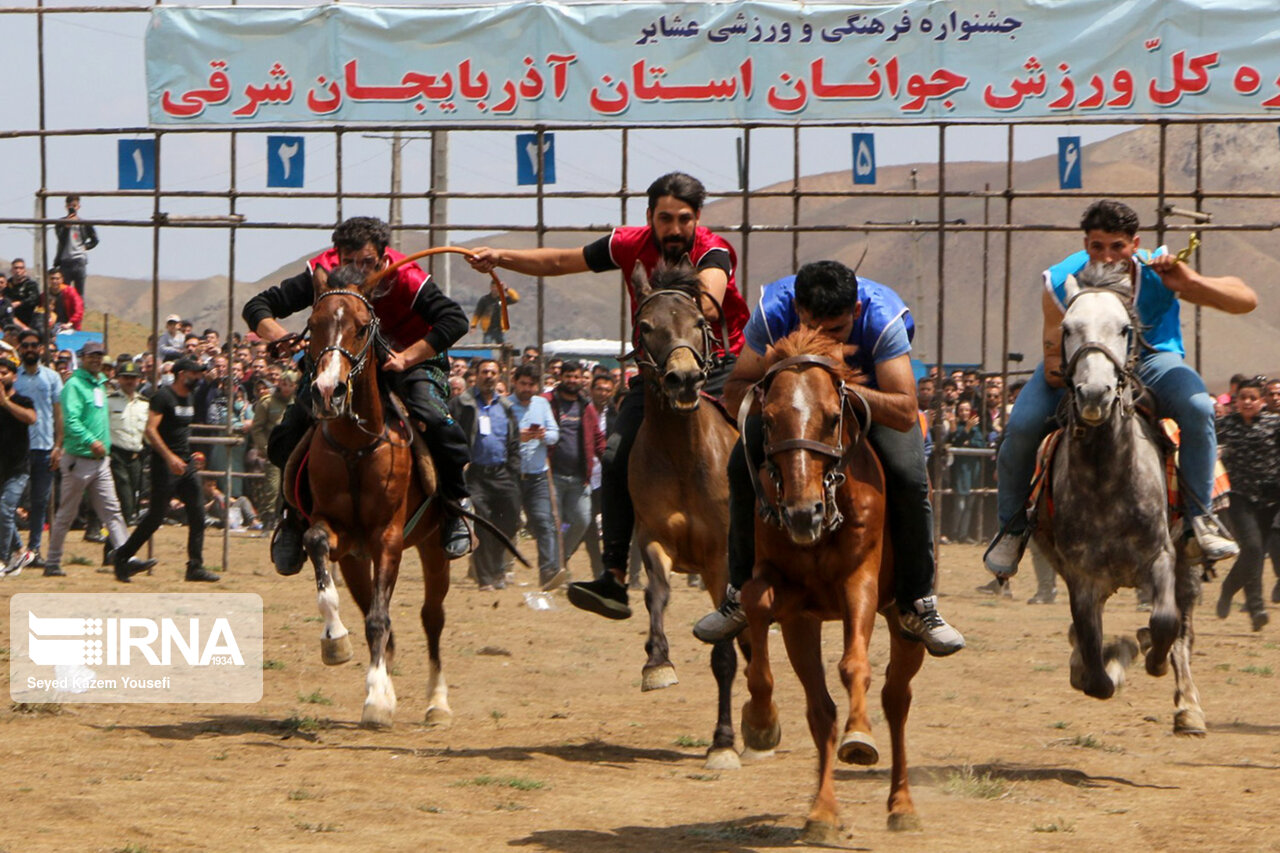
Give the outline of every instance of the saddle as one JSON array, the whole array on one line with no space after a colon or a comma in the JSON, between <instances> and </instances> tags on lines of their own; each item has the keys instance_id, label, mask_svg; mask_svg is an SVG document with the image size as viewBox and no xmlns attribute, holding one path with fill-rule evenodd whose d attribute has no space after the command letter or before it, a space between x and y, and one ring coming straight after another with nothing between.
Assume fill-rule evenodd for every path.
<instances>
[{"instance_id":1,"label":"saddle","mask_svg":"<svg viewBox=\"0 0 1280 853\"><path fill-rule=\"evenodd\" d=\"M1166 490L1171 524L1181 518L1182 509L1179 460L1180 432L1173 419L1155 419L1152 406L1142 405L1140 400L1139 410L1165 459ZM1047 435L1040 444L1037 454L1031 492L1027 506L1028 517L1035 518L1043 511L1045 520L1053 517L1052 480L1052 464L1057 446L1064 432L1064 428L1058 428ZM1220 459L1216 463L1210 510L1216 513L1227 506L1230 484L1226 471Z\"/></svg>"},{"instance_id":2,"label":"saddle","mask_svg":"<svg viewBox=\"0 0 1280 853\"><path fill-rule=\"evenodd\" d=\"M282 474L282 490L284 502L302 514L305 519L310 523L313 500L308 473L310 447L317 425L309 427L291 453ZM405 536L409 534L437 492L438 480L436 470L425 442L418 429L412 428L411 420L402 401L392 391L389 395L391 410L402 425L406 426L410 435L416 476L425 493L428 497L427 501L412 514L406 523Z\"/></svg>"}]
</instances>

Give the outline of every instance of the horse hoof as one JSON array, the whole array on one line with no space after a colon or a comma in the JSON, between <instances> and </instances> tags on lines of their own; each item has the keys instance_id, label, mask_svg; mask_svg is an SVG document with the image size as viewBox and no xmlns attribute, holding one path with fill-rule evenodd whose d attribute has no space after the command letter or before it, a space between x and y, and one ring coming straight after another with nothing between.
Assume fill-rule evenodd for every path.
<instances>
[{"instance_id":1,"label":"horse hoof","mask_svg":"<svg viewBox=\"0 0 1280 853\"><path fill-rule=\"evenodd\" d=\"M387 707L368 704L364 706L360 728L378 730L392 728L394 711Z\"/></svg>"},{"instance_id":2,"label":"horse hoof","mask_svg":"<svg viewBox=\"0 0 1280 853\"><path fill-rule=\"evenodd\" d=\"M708 752L704 766L707 770L719 771L738 770L742 767L737 752L732 748L713 748Z\"/></svg>"},{"instance_id":3,"label":"horse hoof","mask_svg":"<svg viewBox=\"0 0 1280 853\"><path fill-rule=\"evenodd\" d=\"M433 706L427 710L424 723L431 727L435 727L446 728L451 726L453 721L453 714L447 709Z\"/></svg>"},{"instance_id":4,"label":"horse hoof","mask_svg":"<svg viewBox=\"0 0 1280 853\"><path fill-rule=\"evenodd\" d=\"M353 650L349 634L336 638L322 638L321 645L321 652L323 664L331 666L339 665L350 661L353 656Z\"/></svg>"},{"instance_id":5,"label":"horse hoof","mask_svg":"<svg viewBox=\"0 0 1280 853\"><path fill-rule=\"evenodd\" d=\"M645 667L643 671L641 688L643 692L671 687L679 683L673 666L669 662L655 666Z\"/></svg>"},{"instance_id":6,"label":"horse hoof","mask_svg":"<svg viewBox=\"0 0 1280 853\"><path fill-rule=\"evenodd\" d=\"M781 726L774 709L772 723L765 727L757 728L749 721L750 701L743 708L741 727L744 745L752 750L761 751L771 751L779 744L781 736Z\"/></svg>"},{"instance_id":7,"label":"horse hoof","mask_svg":"<svg viewBox=\"0 0 1280 853\"><path fill-rule=\"evenodd\" d=\"M838 759L844 763L862 765L875 765L878 761L878 750L873 737L868 733L852 731L845 733L838 750Z\"/></svg>"},{"instance_id":8,"label":"horse hoof","mask_svg":"<svg viewBox=\"0 0 1280 853\"><path fill-rule=\"evenodd\" d=\"M818 820L808 819L805 824L800 836L801 843L811 845L833 847L841 846L840 841L840 829L836 824Z\"/></svg>"},{"instance_id":9,"label":"horse hoof","mask_svg":"<svg viewBox=\"0 0 1280 853\"><path fill-rule=\"evenodd\" d=\"M1180 710L1175 713L1174 726L1174 734L1179 736L1192 737L1205 737L1207 733L1205 720L1202 710Z\"/></svg>"},{"instance_id":10,"label":"horse hoof","mask_svg":"<svg viewBox=\"0 0 1280 853\"><path fill-rule=\"evenodd\" d=\"M767 750L758 750L747 747L743 749L740 755L741 761L752 762L773 759L776 755L775 751L771 749Z\"/></svg>"},{"instance_id":11,"label":"horse hoof","mask_svg":"<svg viewBox=\"0 0 1280 853\"><path fill-rule=\"evenodd\" d=\"M891 832L905 832L909 831L914 832L923 831L923 826L920 818L915 812L904 812L900 813L892 813L888 814L887 827Z\"/></svg>"}]
</instances>

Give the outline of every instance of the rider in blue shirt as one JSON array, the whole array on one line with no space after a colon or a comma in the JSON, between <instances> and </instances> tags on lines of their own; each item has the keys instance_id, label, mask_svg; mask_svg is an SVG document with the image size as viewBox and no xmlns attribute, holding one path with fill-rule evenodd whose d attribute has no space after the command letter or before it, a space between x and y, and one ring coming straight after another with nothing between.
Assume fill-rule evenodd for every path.
<instances>
[{"instance_id":1,"label":"rider in blue shirt","mask_svg":"<svg viewBox=\"0 0 1280 853\"><path fill-rule=\"evenodd\" d=\"M1038 445L1052 427L1052 420L1064 392L1061 351L1061 325L1066 308L1065 283L1088 263L1128 261L1133 264L1136 306L1146 344L1138 363L1139 380L1155 395L1158 415L1174 419L1181 432L1180 463L1189 498L1184 509L1192 531L1207 560L1221 560L1238 554L1238 546L1215 524L1209 514L1216 449L1213 401L1199 375L1186 362L1180 328L1179 299L1238 315L1256 308L1256 293L1235 276L1207 277L1162 250L1152 254L1139 249L1138 216L1130 207L1111 199L1093 203L1083 215L1084 248L1044 272L1042 301L1044 359L1021 392L1010 415L998 457L998 514L1002 529L985 554L985 566L1000 579L1014 575L1028 535L1025 508L1029 496Z\"/></svg>"},{"instance_id":2,"label":"rider in blue shirt","mask_svg":"<svg viewBox=\"0 0 1280 853\"><path fill-rule=\"evenodd\" d=\"M964 638L937 613L934 586L933 526L922 434L918 426L916 387L909 356L915 328L908 308L890 287L858 276L838 261L819 261L767 286L743 333L746 345L725 387L726 406L735 413L749 389L767 373L767 348L800 327L812 328L845 345L845 361L861 373L865 387L860 389L871 410L872 424L866 436L883 463L895 565L896 598L902 611L902 626L938 657L963 649ZM753 459L764 459L761 417L758 411L750 414L729 462L730 509L729 588L720 609L702 618L693 631L704 642L716 642L734 637L747 625L737 592L751 578L754 566L755 493L744 450L745 441Z\"/></svg>"}]
</instances>

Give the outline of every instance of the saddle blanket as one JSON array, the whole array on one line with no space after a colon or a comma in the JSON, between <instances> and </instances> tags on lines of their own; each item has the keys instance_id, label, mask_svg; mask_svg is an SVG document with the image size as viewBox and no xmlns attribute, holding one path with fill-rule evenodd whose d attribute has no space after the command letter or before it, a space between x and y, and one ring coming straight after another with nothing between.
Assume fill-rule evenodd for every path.
<instances>
[{"instance_id":1,"label":"saddle blanket","mask_svg":"<svg viewBox=\"0 0 1280 853\"><path fill-rule=\"evenodd\" d=\"M1047 435L1038 448L1032 491L1027 504L1028 514L1034 516L1043 500L1043 508L1048 518L1053 516L1053 501L1050 487L1051 477L1051 462L1064 429L1059 428ZM1178 471L1178 449L1180 441L1180 431L1172 419L1161 419L1158 424L1164 439L1163 448L1166 464L1166 479L1168 502L1171 521L1180 518L1182 509ZM1215 514L1227 506L1230 485L1226 470L1220 459L1215 461L1215 473L1211 499L1211 509Z\"/></svg>"}]
</instances>

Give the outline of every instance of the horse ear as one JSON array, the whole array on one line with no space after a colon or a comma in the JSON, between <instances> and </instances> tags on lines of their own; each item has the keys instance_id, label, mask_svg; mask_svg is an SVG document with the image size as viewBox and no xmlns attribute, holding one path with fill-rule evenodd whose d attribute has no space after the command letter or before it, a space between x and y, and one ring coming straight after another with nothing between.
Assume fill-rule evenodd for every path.
<instances>
[{"instance_id":1,"label":"horse ear","mask_svg":"<svg viewBox=\"0 0 1280 853\"><path fill-rule=\"evenodd\" d=\"M317 295L327 289L329 275L328 271L317 265L312 271L313 285L313 290Z\"/></svg>"},{"instance_id":2,"label":"horse ear","mask_svg":"<svg viewBox=\"0 0 1280 853\"><path fill-rule=\"evenodd\" d=\"M637 299L642 299L648 296L651 291L650 281L642 264L638 261L634 266L631 275L632 288Z\"/></svg>"},{"instance_id":3,"label":"horse ear","mask_svg":"<svg viewBox=\"0 0 1280 853\"><path fill-rule=\"evenodd\" d=\"M1064 303L1070 303L1080 289L1077 281L1075 275L1068 275L1064 283L1065 297Z\"/></svg>"},{"instance_id":4,"label":"horse ear","mask_svg":"<svg viewBox=\"0 0 1280 853\"><path fill-rule=\"evenodd\" d=\"M679 261L676 266L676 270L683 274L692 274L696 270L689 253L687 251Z\"/></svg>"}]
</instances>

